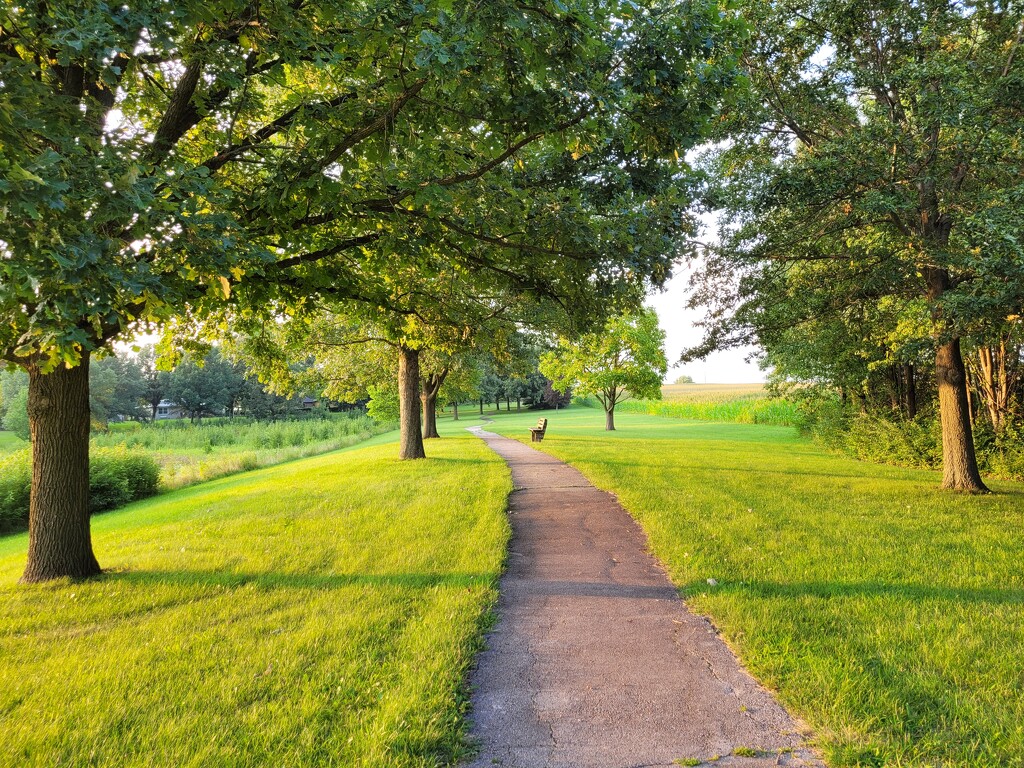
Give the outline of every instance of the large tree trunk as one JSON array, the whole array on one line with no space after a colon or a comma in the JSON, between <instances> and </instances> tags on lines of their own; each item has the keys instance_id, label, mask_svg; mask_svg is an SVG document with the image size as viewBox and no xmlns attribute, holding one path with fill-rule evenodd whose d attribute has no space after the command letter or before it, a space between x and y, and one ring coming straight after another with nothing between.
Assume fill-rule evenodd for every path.
<instances>
[{"instance_id":1,"label":"large tree trunk","mask_svg":"<svg viewBox=\"0 0 1024 768\"><path fill-rule=\"evenodd\" d=\"M45 375L34 365L29 367L28 409L32 444L32 473L29 522L29 543L27 564L21 580L26 583L46 581L66 577L79 578L97 575L101 570L92 550L89 520L89 356L86 352L75 368L60 367Z\"/></svg>"},{"instance_id":2,"label":"large tree trunk","mask_svg":"<svg viewBox=\"0 0 1024 768\"><path fill-rule=\"evenodd\" d=\"M423 414L423 439L440 438L436 424L436 398L425 394L421 394L421 398Z\"/></svg>"},{"instance_id":3,"label":"large tree trunk","mask_svg":"<svg viewBox=\"0 0 1024 768\"><path fill-rule=\"evenodd\" d=\"M965 371L958 338L938 344L936 355L936 368L943 450L943 488L975 492L983 492L988 490L981 479L977 464L970 418L970 409L967 392Z\"/></svg>"},{"instance_id":4,"label":"large tree trunk","mask_svg":"<svg viewBox=\"0 0 1024 768\"><path fill-rule=\"evenodd\" d=\"M936 348L936 375L943 449L943 488L973 492L988 492L980 477L973 440L972 419L967 384L967 378L958 336L947 340L938 340ZM948 289L950 284L949 273L944 269L932 267L926 270L927 296L931 302L937 302ZM937 335L941 334L944 324L938 304L933 303L933 321ZM939 217L932 217L939 220L940 244L944 244L948 238L949 223Z\"/></svg>"},{"instance_id":5,"label":"large tree trunk","mask_svg":"<svg viewBox=\"0 0 1024 768\"><path fill-rule=\"evenodd\" d=\"M420 419L419 351L404 347L399 347L399 375L400 425L400 460L425 458Z\"/></svg>"}]
</instances>

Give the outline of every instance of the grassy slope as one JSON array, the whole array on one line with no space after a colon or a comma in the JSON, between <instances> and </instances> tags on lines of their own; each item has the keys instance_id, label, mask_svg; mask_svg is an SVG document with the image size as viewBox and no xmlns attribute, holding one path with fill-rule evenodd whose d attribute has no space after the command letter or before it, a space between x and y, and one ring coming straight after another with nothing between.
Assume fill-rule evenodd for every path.
<instances>
[{"instance_id":1,"label":"grassy slope","mask_svg":"<svg viewBox=\"0 0 1024 768\"><path fill-rule=\"evenodd\" d=\"M336 414L325 420L303 420L253 423L243 419L210 419L194 424L184 421L116 425L110 432L93 434L91 440L93 447L124 447L150 455L161 466L161 486L166 489L175 489L239 472L321 454L356 444L389 429L377 425L369 418Z\"/></svg>"},{"instance_id":2,"label":"grassy slope","mask_svg":"<svg viewBox=\"0 0 1024 768\"><path fill-rule=\"evenodd\" d=\"M12 451L25 447L29 444L17 437L14 433L6 431L0 431L0 455Z\"/></svg>"},{"instance_id":3,"label":"grassy slope","mask_svg":"<svg viewBox=\"0 0 1024 768\"><path fill-rule=\"evenodd\" d=\"M430 442L427 462L398 462L393 432L356 448L192 487L95 518L94 547L108 574L93 582L15 587L24 561L25 536L0 541L0 765L212 765L421 766L444 762L460 750L461 681L478 640L482 614L493 599L508 532L504 509L510 482L505 466L478 441L458 429L446 440Z\"/></svg>"},{"instance_id":4,"label":"grassy slope","mask_svg":"<svg viewBox=\"0 0 1024 768\"><path fill-rule=\"evenodd\" d=\"M622 414L615 433L604 433L601 410L572 409L552 413L543 449L578 466L597 486L614 491L649 533L652 547L696 610L711 617L754 674L779 693L784 702L813 726L831 766L1024 766L1024 570L1024 486L995 482L996 496L970 497L939 492L937 473L868 464L825 454L787 428L689 422ZM490 429L524 439L537 414L501 416Z\"/></svg>"}]
</instances>

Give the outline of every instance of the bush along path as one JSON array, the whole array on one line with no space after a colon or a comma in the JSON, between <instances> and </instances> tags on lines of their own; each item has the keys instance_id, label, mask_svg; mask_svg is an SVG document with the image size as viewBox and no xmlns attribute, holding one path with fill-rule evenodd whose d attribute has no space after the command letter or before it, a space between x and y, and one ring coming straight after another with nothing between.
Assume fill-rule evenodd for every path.
<instances>
[{"instance_id":1,"label":"bush along path","mask_svg":"<svg viewBox=\"0 0 1024 768\"><path fill-rule=\"evenodd\" d=\"M645 536L613 496L593 487L577 470L525 444L471 427L510 465L515 489L509 500L513 532L508 569L501 582L497 624L473 674L472 735L481 750L469 767L547 768L702 765L729 766L821 766L782 707L745 672L706 620L690 613L658 563L647 553Z\"/></svg>"}]
</instances>

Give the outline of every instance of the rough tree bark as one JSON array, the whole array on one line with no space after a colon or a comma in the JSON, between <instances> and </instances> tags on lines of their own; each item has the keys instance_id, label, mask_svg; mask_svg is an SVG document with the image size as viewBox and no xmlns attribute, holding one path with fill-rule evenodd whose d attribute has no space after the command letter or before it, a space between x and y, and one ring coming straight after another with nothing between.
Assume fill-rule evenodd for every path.
<instances>
[{"instance_id":1,"label":"rough tree bark","mask_svg":"<svg viewBox=\"0 0 1024 768\"><path fill-rule=\"evenodd\" d=\"M28 560L21 581L26 583L41 582L65 577L82 578L99 574L101 570L92 550L89 520L89 354L85 352L79 365L72 368L62 366L44 375L36 365L28 366L29 378L28 408L32 445L32 475L30 500Z\"/></svg>"},{"instance_id":2,"label":"rough tree bark","mask_svg":"<svg viewBox=\"0 0 1024 768\"><path fill-rule=\"evenodd\" d=\"M967 386L967 378L958 336L951 338L940 338L936 346L936 371L943 450L943 488L973 492L988 492L987 488L982 481L976 459ZM939 268L930 268L926 274L928 285L928 298L934 303L949 289L950 279L947 270ZM935 309L932 316L938 332L942 331L941 310Z\"/></svg>"},{"instance_id":3,"label":"rough tree bark","mask_svg":"<svg viewBox=\"0 0 1024 768\"><path fill-rule=\"evenodd\" d=\"M423 412L423 439L439 438L436 421L437 399L440 389L446 378L448 370L444 369L438 373L433 373L421 379L422 390L420 395Z\"/></svg>"},{"instance_id":4,"label":"rough tree bark","mask_svg":"<svg viewBox=\"0 0 1024 768\"><path fill-rule=\"evenodd\" d=\"M938 344L936 355L936 368L943 450L943 488L976 492L984 492L988 490L982 481L979 473L972 434L966 384L966 375L958 338Z\"/></svg>"},{"instance_id":5,"label":"rough tree bark","mask_svg":"<svg viewBox=\"0 0 1024 768\"><path fill-rule=\"evenodd\" d=\"M419 354L418 350L399 346L399 365L400 441L399 454L400 460L426 458L422 439L420 415Z\"/></svg>"}]
</instances>

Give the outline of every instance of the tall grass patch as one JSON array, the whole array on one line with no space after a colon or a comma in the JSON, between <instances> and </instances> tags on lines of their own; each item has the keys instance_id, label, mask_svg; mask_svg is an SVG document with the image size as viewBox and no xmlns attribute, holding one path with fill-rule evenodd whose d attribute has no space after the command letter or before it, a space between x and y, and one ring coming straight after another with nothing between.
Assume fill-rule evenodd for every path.
<instances>
[{"instance_id":1,"label":"tall grass patch","mask_svg":"<svg viewBox=\"0 0 1024 768\"><path fill-rule=\"evenodd\" d=\"M511 484L506 466L480 441L468 436L431 442L431 458L416 462L398 462L394 443L355 448L180 490L95 518L93 544L106 575L86 582L14 586L24 562L25 535L0 541L0 766L290 765L395 768L449 765L463 756L464 679L492 604L509 532L504 508Z\"/></svg>"},{"instance_id":2,"label":"tall grass patch","mask_svg":"<svg viewBox=\"0 0 1024 768\"><path fill-rule=\"evenodd\" d=\"M624 402L616 407L616 413L632 413L680 419L787 426L799 424L799 414L795 405L788 401L751 393L725 400L695 398L690 400L660 401L641 400Z\"/></svg>"},{"instance_id":3,"label":"tall grass patch","mask_svg":"<svg viewBox=\"0 0 1024 768\"><path fill-rule=\"evenodd\" d=\"M363 414L335 414L323 419L304 419L268 423L244 419L215 419L194 423L184 420L171 420L145 424L132 423L112 426L110 431L94 435L92 444L98 447L121 447L145 451L154 457L161 469L161 481L165 488L172 489L285 461L312 456L350 446L394 428L389 424L379 425Z\"/></svg>"}]
</instances>

